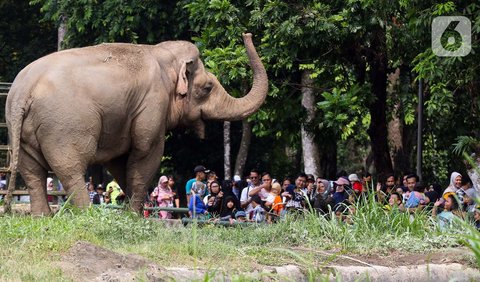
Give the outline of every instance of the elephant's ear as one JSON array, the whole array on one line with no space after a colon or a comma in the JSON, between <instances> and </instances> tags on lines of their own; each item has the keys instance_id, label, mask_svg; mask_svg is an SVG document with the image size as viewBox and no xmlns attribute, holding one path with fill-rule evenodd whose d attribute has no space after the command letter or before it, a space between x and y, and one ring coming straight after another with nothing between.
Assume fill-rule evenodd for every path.
<instances>
[{"instance_id":1,"label":"elephant's ear","mask_svg":"<svg viewBox=\"0 0 480 282\"><path fill-rule=\"evenodd\" d=\"M185 61L183 62L179 72L178 75L176 89L176 93L182 95L182 96L187 94L188 90L188 85L187 68L187 64L191 64L192 62L190 59L189 61Z\"/></svg>"}]
</instances>

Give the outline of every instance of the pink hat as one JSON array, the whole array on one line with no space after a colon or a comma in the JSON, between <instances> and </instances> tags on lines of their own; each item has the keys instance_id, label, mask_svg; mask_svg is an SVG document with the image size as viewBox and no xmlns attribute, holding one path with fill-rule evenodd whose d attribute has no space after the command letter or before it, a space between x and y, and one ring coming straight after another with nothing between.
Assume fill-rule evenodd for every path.
<instances>
[{"instance_id":1,"label":"pink hat","mask_svg":"<svg viewBox=\"0 0 480 282\"><path fill-rule=\"evenodd\" d=\"M350 185L350 182L346 179L342 177L338 178L338 180L334 182L335 184L340 185Z\"/></svg>"}]
</instances>

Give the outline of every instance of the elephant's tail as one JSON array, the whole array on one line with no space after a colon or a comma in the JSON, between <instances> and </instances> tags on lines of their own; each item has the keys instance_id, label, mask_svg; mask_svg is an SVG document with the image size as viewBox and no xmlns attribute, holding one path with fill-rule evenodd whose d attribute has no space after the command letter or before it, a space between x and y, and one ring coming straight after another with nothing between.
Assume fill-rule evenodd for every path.
<instances>
[{"instance_id":1,"label":"elephant's tail","mask_svg":"<svg viewBox=\"0 0 480 282\"><path fill-rule=\"evenodd\" d=\"M11 201L13 196L13 192L15 189L20 147L20 141L23 122L25 111L28 106L28 97L30 97L30 92L24 93L23 91L19 91L14 83L7 96L6 107L5 111L6 117L6 121L9 134L10 152L11 152L9 168L10 174L5 201L5 212L7 213L11 212Z\"/></svg>"}]
</instances>

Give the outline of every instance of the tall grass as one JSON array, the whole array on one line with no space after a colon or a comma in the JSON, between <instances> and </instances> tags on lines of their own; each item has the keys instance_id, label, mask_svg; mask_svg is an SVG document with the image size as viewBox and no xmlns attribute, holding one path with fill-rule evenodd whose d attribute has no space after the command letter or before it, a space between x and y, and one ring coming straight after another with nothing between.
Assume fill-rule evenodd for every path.
<instances>
[{"instance_id":1,"label":"tall grass","mask_svg":"<svg viewBox=\"0 0 480 282\"><path fill-rule=\"evenodd\" d=\"M300 216L288 216L277 224L240 227L233 228L210 225L200 227L194 224L177 227L169 227L163 224L143 219L132 213L118 210L94 208L82 211L74 209L66 209L54 217L34 218L27 216L0 216L0 280L57 280L62 271L54 264L76 241L84 240L121 253L134 253L142 255L163 266L187 266L208 269L213 273L223 270L239 273L257 268L261 265L275 265L294 264L306 266L312 276L325 261L338 255L348 253L388 253L391 249L420 252L442 247L457 246L461 243L455 236L438 232L426 213L420 213L413 216L396 211L386 212L381 207L369 200L366 205L358 205L350 223L345 223L335 219L330 220L313 212L306 212Z\"/></svg>"},{"instance_id":2,"label":"tall grass","mask_svg":"<svg viewBox=\"0 0 480 282\"><path fill-rule=\"evenodd\" d=\"M463 226L464 230L467 230L462 235L465 240L465 243L470 250L474 253L476 260L477 264L480 268L480 231L473 227L471 223L467 221L460 221L459 225ZM462 154L464 158L476 172L478 174L480 174L480 169L475 161L463 150ZM480 201L478 197L475 201L476 201L477 205L480 205ZM456 146L459 147L459 145Z\"/></svg>"}]
</instances>

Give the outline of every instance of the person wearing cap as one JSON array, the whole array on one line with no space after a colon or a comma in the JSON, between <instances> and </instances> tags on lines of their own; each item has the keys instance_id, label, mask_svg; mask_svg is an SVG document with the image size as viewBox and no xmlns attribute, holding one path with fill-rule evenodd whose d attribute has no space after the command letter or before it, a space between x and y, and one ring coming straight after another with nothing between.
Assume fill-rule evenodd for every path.
<instances>
[{"instance_id":1,"label":"person wearing cap","mask_svg":"<svg viewBox=\"0 0 480 282\"><path fill-rule=\"evenodd\" d=\"M93 197L92 202L92 204L97 205L103 204L105 202L104 197L104 189L102 185L103 184L99 184L96 188L96 193Z\"/></svg>"},{"instance_id":2,"label":"person wearing cap","mask_svg":"<svg viewBox=\"0 0 480 282\"><path fill-rule=\"evenodd\" d=\"M313 204L315 195L315 179L314 175L310 174L307 174L307 180L306 185L303 191L307 196L311 204Z\"/></svg>"},{"instance_id":3,"label":"person wearing cap","mask_svg":"<svg viewBox=\"0 0 480 282\"><path fill-rule=\"evenodd\" d=\"M343 202L348 199L348 195L345 190L345 186L351 185L350 184L350 182L346 179L344 177L340 177L334 182L335 186L335 192L332 197L333 198L334 206L338 204Z\"/></svg>"},{"instance_id":4,"label":"person wearing cap","mask_svg":"<svg viewBox=\"0 0 480 282\"><path fill-rule=\"evenodd\" d=\"M235 213L235 218L236 222L245 222L246 220L246 215L245 211L241 210Z\"/></svg>"},{"instance_id":5,"label":"person wearing cap","mask_svg":"<svg viewBox=\"0 0 480 282\"><path fill-rule=\"evenodd\" d=\"M194 171L195 177L191 179L187 182L185 186L187 199L187 203L189 203L192 192L192 187L196 188L194 189L195 193L205 191L206 184L204 182L206 178L206 173L210 172L202 165L197 165L194 169ZM202 194L200 197L204 196L202 192Z\"/></svg>"},{"instance_id":6,"label":"person wearing cap","mask_svg":"<svg viewBox=\"0 0 480 282\"><path fill-rule=\"evenodd\" d=\"M357 195L361 194L363 190L363 186L357 174L350 174L348 177L348 179L352 185L352 187L354 191Z\"/></svg>"}]
</instances>

